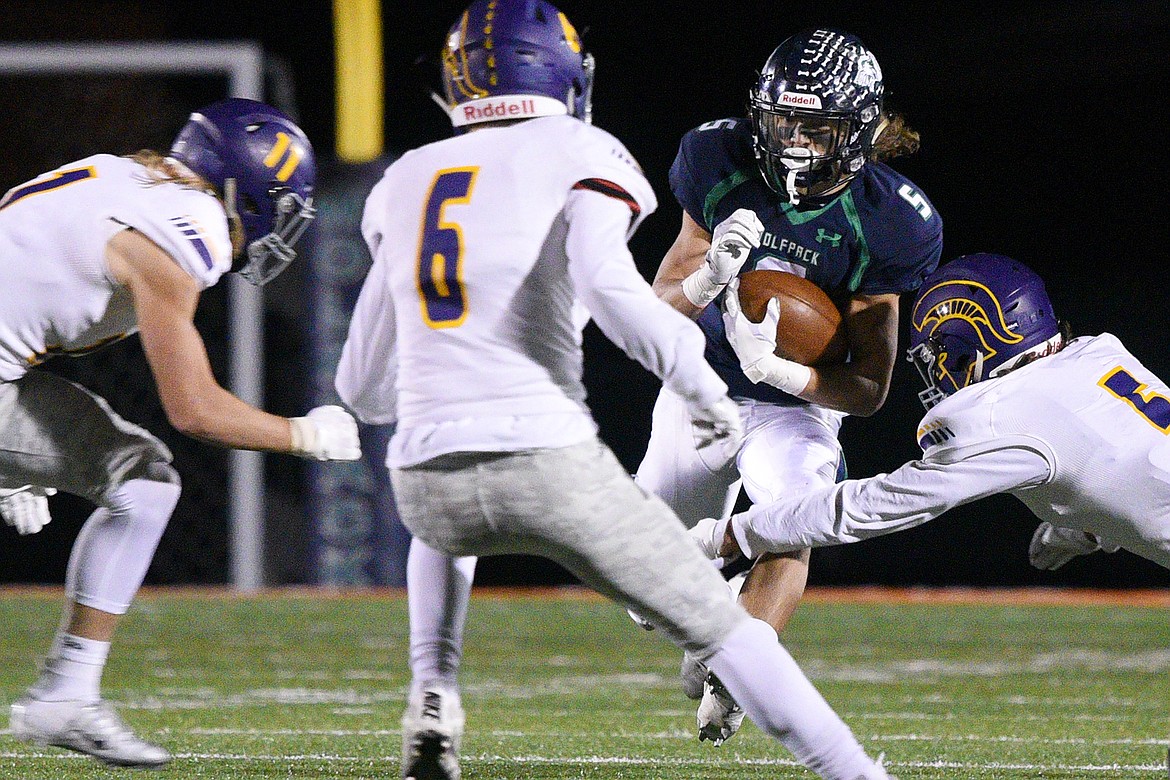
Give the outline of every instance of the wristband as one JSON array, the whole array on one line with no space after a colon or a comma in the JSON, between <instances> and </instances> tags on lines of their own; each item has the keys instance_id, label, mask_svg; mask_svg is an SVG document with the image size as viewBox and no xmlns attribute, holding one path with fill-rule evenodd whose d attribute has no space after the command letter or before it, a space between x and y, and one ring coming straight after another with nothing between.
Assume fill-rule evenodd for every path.
<instances>
[{"instance_id":1,"label":"wristband","mask_svg":"<svg viewBox=\"0 0 1170 780\"><path fill-rule=\"evenodd\" d=\"M705 262L690 275L682 281L682 292L689 302L696 307L701 309L706 307L722 291L726 284L715 281L708 265Z\"/></svg>"},{"instance_id":2,"label":"wristband","mask_svg":"<svg viewBox=\"0 0 1170 780\"><path fill-rule=\"evenodd\" d=\"M744 375L754 383L762 382L792 395L797 396L805 390L811 380L811 367L772 355L767 355L743 368Z\"/></svg>"},{"instance_id":3,"label":"wristband","mask_svg":"<svg viewBox=\"0 0 1170 780\"><path fill-rule=\"evenodd\" d=\"M291 439L291 450L293 455L304 456L310 455L316 446L317 433L315 424L306 417L289 418Z\"/></svg>"}]
</instances>

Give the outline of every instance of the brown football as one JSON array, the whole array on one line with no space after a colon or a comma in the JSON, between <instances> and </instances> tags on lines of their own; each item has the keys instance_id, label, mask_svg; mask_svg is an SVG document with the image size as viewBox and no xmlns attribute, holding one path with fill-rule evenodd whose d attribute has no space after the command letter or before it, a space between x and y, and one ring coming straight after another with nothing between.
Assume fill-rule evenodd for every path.
<instances>
[{"instance_id":1,"label":"brown football","mask_svg":"<svg viewBox=\"0 0 1170 780\"><path fill-rule=\"evenodd\" d=\"M840 311L824 291L806 279L791 273L773 270L753 270L740 275L739 296L742 308L749 321L762 322L769 301L774 297L780 300L780 315L777 328L777 344L776 355L805 365L844 363L848 353L848 345Z\"/></svg>"}]
</instances>

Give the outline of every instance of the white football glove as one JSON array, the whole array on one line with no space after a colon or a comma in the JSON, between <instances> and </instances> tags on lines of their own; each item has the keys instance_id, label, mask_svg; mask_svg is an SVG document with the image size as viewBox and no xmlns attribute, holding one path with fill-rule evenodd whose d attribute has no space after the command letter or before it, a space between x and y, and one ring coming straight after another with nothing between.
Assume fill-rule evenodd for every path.
<instances>
[{"instance_id":1,"label":"white football glove","mask_svg":"<svg viewBox=\"0 0 1170 780\"><path fill-rule=\"evenodd\" d=\"M1116 552L1121 547L1104 542L1094 535L1078 530L1056 526L1047 522L1043 522L1037 527L1029 546L1029 560L1032 566L1038 569L1051 571L1058 569L1076 557L1093 553L1099 550L1109 553Z\"/></svg>"},{"instance_id":2,"label":"white football glove","mask_svg":"<svg viewBox=\"0 0 1170 780\"><path fill-rule=\"evenodd\" d=\"M751 248L759 247L765 228L755 213L747 209L737 209L732 215L717 225L713 231L711 245L706 254L704 263L682 282L683 295L696 307L703 308L713 300L730 280L736 277L747 258Z\"/></svg>"},{"instance_id":3,"label":"white football glove","mask_svg":"<svg viewBox=\"0 0 1170 780\"><path fill-rule=\"evenodd\" d=\"M734 559L726 559L719 555L730 518L721 519L706 518L699 521L688 533L696 543L702 553L713 562L717 569L721 569Z\"/></svg>"},{"instance_id":4,"label":"white football glove","mask_svg":"<svg viewBox=\"0 0 1170 780\"><path fill-rule=\"evenodd\" d=\"M744 436L744 430L737 404L729 397L725 395L712 404L688 403L688 412L691 417L696 449L717 445L727 460L731 459L737 452Z\"/></svg>"},{"instance_id":5,"label":"white football glove","mask_svg":"<svg viewBox=\"0 0 1170 780\"><path fill-rule=\"evenodd\" d=\"M313 409L304 417L290 418L293 454L318 461L352 461L361 458L361 452L357 425L353 417L345 409L335 405L325 405Z\"/></svg>"},{"instance_id":6,"label":"white football glove","mask_svg":"<svg viewBox=\"0 0 1170 780\"><path fill-rule=\"evenodd\" d=\"M777 326L780 316L780 302L774 298L769 301L763 320L759 323L752 323L743 312L738 293L739 279L735 278L727 286L727 292L723 300L723 319L727 338L738 358L745 376L754 383L768 384L792 395L798 395L805 390L811 378L811 368L775 355Z\"/></svg>"},{"instance_id":7,"label":"white football glove","mask_svg":"<svg viewBox=\"0 0 1170 780\"><path fill-rule=\"evenodd\" d=\"M0 489L0 514L8 525L15 527L20 536L37 533L52 520L46 498L57 493L57 489L31 485L26 485L15 489Z\"/></svg>"}]
</instances>

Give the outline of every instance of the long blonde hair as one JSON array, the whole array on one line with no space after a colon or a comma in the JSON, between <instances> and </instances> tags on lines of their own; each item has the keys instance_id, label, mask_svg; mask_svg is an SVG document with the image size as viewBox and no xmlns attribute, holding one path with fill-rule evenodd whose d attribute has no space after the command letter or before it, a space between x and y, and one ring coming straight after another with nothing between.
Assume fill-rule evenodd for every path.
<instances>
[{"instance_id":1,"label":"long blonde hair","mask_svg":"<svg viewBox=\"0 0 1170 780\"><path fill-rule=\"evenodd\" d=\"M896 157L912 154L918 150L920 145L920 136L918 132L909 127L905 119L901 114L894 112L886 112L883 118L883 124L876 138L868 158L877 161L883 161Z\"/></svg>"},{"instance_id":2,"label":"long blonde hair","mask_svg":"<svg viewBox=\"0 0 1170 780\"><path fill-rule=\"evenodd\" d=\"M222 196L210 182L196 175L184 173L169 161L165 156L154 150L148 149L143 149L127 157L145 168L149 177L151 185L167 183L174 183L214 195L218 198Z\"/></svg>"}]
</instances>

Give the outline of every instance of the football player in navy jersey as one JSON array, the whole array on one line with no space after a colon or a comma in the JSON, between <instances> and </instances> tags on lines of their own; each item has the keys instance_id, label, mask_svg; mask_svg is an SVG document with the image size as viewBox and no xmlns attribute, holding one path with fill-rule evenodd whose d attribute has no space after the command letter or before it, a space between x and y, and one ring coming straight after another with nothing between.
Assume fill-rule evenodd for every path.
<instances>
[{"instance_id":1,"label":"football player in navy jersey","mask_svg":"<svg viewBox=\"0 0 1170 780\"><path fill-rule=\"evenodd\" d=\"M681 230L662 262L652 285L659 297L697 321L706 335L706 357L738 401L747 436L732 461L696 445L684 405L665 388L655 404L651 439L636 476L639 483L665 500L690 528L704 518L728 516L742 486L753 503L764 503L836 482L845 472L837 431L846 415L869 416L883 406L896 356L900 295L916 290L937 265L942 246L942 221L923 191L884 161L917 150L919 138L900 116L883 108L884 83L877 60L855 35L831 29L813 29L789 37L772 52L750 94L750 117L715 119L686 133L669 174L670 187L683 210ZM841 309L848 333L850 358L845 364L807 367L757 350L751 325L734 306L738 274L755 269L783 270L807 278L826 291ZM738 599L749 611L782 631L805 590L809 552L761 555L743 579ZM720 743L737 730L742 714L714 677L690 657L683 660L682 677L687 696L702 699L699 711L700 738ZM752 249L730 260L711 251L712 242L730 231L739 234Z\"/></svg>"},{"instance_id":2,"label":"football player in navy jersey","mask_svg":"<svg viewBox=\"0 0 1170 780\"><path fill-rule=\"evenodd\" d=\"M912 312L909 357L916 365L927 388L918 395L928 411L916 430L923 456L886 474L850 480L753 508L728 519L701 521L691 532L708 557L729 560L754 552L851 543L919 526L954 508L996 493L1012 493L1042 520L1030 543L1029 560L1038 569L1054 570L1080 555L1126 549L1170 569L1170 389L1110 333L1070 339L1067 327L1058 319L1041 278L1024 264L1003 255L982 253L963 256L946 264L927 280Z\"/></svg>"}]
</instances>

